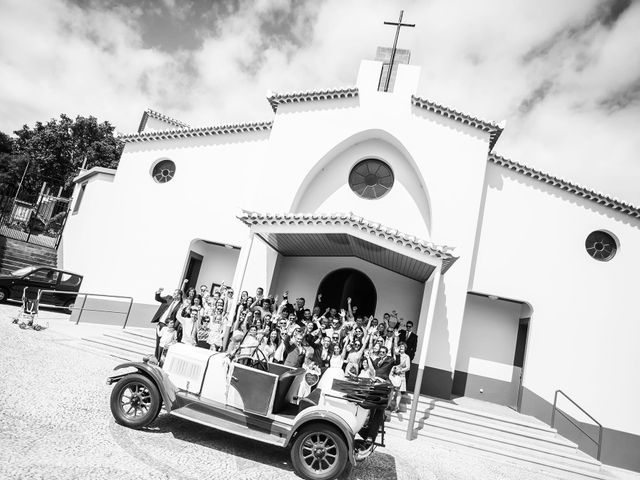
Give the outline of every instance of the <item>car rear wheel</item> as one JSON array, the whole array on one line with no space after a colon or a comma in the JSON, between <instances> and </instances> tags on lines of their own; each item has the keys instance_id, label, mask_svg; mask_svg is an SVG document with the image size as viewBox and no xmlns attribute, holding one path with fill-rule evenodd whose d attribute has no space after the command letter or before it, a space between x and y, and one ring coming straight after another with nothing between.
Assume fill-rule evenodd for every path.
<instances>
[{"instance_id":1,"label":"car rear wheel","mask_svg":"<svg viewBox=\"0 0 640 480\"><path fill-rule=\"evenodd\" d=\"M112 392L110 403L111 411L117 423L131 428L138 429L145 427L155 420L160 410L162 402L161 396L159 391L155 384L148 378L138 373L125 376L117 382Z\"/></svg>"},{"instance_id":2,"label":"car rear wheel","mask_svg":"<svg viewBox=\"0 0 640 480\"><path fill-rule=\"evenodd\" d=\"M0 288L0 303L4 303L8 300L9 296L9 292L5 289L4 288Z\"/></svg>"},{"instance_id":3,"label":"car rear wheel","mask_svg":"<svg viewBox=\"0 0 640 480\"><path fill-rule=\"evenodd\" d=\"M343 472L348 462L348 455L347 444L338 429L330 425L321 423L315 423L304 427L299 431L291 449L291 460L296 473L307 480L326 480L335 478Z\"/></svg>"}]
</instances>

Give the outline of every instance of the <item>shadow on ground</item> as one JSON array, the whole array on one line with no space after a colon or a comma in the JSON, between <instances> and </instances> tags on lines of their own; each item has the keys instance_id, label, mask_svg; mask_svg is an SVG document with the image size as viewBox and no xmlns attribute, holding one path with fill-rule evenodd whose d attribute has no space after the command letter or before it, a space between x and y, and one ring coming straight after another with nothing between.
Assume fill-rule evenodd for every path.
<instances>
[{"instance_id":1,"label":"shadow on ground","mask_svg":"<svg viewBox=\"0 0 640 480\"><path fill-rule=\"evenodd\" d=\"M154 423L142 431L152 437L154 433L163 434L170 433L174 439L184 442L193 443L212 450L220 454L231 455L235 457L238 470L242 471L262 465L288 472L293 472L288 450L217 430L166 414L161 414ZM381 478L394 480L398 478L395 458L391 455L375 451L367 460L353 468L347 470L338 478L342 480L367 479L376 479ZM123 448L128 449L132 454L139 455L141 460L153 467L159 467L159 462L164 463L163 470L171 476L181 479L189 479L192 477L186 472L178 472L175 467L165 459L162 452L158 452L157 456L153 454L152 439L139 447L133 445L130 438L125 440L122 435L129 436L120 430L129 430L124 427L118 425L113 422L112 429L114 436L122 438L119 442Z\"/></svg>"}]
</instances>

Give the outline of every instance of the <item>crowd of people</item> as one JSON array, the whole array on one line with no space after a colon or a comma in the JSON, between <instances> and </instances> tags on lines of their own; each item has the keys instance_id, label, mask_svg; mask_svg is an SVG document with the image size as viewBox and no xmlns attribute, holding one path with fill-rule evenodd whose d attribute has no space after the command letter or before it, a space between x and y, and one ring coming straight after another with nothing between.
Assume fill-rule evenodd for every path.
<instances>
[{"instance_id":1,"label":"crowd of people","mask_svg":"<svg viewBox=\"0 0 640 480\"><path fill-rule=\"evenodd\" d=\"M155 356L161 363L165 351L172 344L180 342L237 356L247 355L293 367L302 367L320 374L328 368L341 368L347 377L377 379L389 382L395 387L390 409L397 411L399 395L406 390L406 375L416 351L417 338L412 321L403 322L396 311L385 313L381 319L360 314L350 298L343 307L326 305L320 293L315 300L313 308L308 308L305 299L300 297L291 302L287 291L281 296L265 296L263 288L258 288L253 297L243 290L235 304L233 290L224 284L210 291L207 285L186 289L186 279L182 289L176 289L172 295L162 296L162 288L156 292L156 300L162 304L151 321L158 324Z\"/></svg>"}]
</instances>

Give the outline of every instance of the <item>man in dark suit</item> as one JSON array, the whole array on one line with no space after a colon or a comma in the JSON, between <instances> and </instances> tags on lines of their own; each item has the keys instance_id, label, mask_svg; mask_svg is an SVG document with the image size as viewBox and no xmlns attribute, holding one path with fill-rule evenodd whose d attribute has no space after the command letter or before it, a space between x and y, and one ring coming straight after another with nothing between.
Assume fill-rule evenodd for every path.
<instances>
[{"instance_id":1,"label":"man in dark suit","mask_svg":"<svg viewBox=\"0 0 640 480\"><path fill-rule=\"evenodd\" d=\"M417 345L417 334L413 330L414 325L412 321L407 321L406 326L406 330L400 330L399 341L407 344L406 352L412 361L416 353Z\"/></svg>"},{"instance_id":2,"label":"man in dark suit","mask_svg":"<svg viewBox=\"0 0 640 480\"><path fill-rule=\"evenodd\" d=\"M182 292L180 289L176 289L172 295L162 296L163 289L161 288L156 292L155 297L156 301L162 303L152 318L151 323L156 323L156 340L154 354L155 358L159 360L160 358L160 348L159 344L162 330L168 321L169 320L176 321L176 315L181 304L182 300Z\"/></svg>"},{"instance_id":3,"label":"man in dark suit","mask_svg":"<svg viewBox=\"0 0 640 480\"><path fill-rule=\"evenodd\" d=\"M398 362L397 358L389 355L388 350L386 346L381 346L380 351L379 357L372 359L373 366L375 370L375 376L389 382L389 375L392 369Z\"/></svg>"},{"instance_id":4,"label":"man in dark suit","mask_svg":"<svg viewBox=\"0 0 640 480\"><path fill-rule=\"evenodd\" d=\"M302 345L303 341L303 336L299 329L296 330L291 336L287 335L284 340L285 347L284 358L284 365L296 368L298 368L302 366L304 362L306 351Z\"/></svg>"}]
</instances>

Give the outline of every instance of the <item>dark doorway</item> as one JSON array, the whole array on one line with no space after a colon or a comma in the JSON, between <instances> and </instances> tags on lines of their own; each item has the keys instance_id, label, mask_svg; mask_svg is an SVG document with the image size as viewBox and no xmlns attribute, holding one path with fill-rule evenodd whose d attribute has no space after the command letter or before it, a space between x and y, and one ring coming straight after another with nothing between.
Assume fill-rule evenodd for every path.
<instances>
[{"instance_id":1,"label":"dark doorway","mask_svg":"<svg viewBox=\"0 0 640 480\"><path fill-rule=\"evenodd\" d=\"M514 357L514 373L518 375L517 382L517 397L515 405L511 405L516 411L520 411L522 396L522 382L524 363L530 318L524 318L519 320L519 326L517 335L515 352Z\"/></svg>"},{"instance_id":2,"label":"dark doorway","mask_svg":"<svg viewBox=\"0 0 640 480\"><path fill-rule=\"evenodd\" d=\"M374 315L377 301L377 296L374 284L366 275L357 270L349 268L342 268L334 271L328 274L322 281L319 286L317 294L323 294L322 302L324 307L334 307L338 309L347 308L347 298L351 297L352 301L352 306L358 306L358 315L366 316Z\"/></svg>"},{"instance_id":3,"label":"dark doorway","mask_svg":"<svg viewBox=\"0 0 640 480\"><path fill-rule=\"evenodd\" d=\"M187 268L184 277L188 282L185 288L189 288L193 287L199 292L197 282L203 259L203 256L190 250L188 259Z\"/></svg>"}]
</instances>

